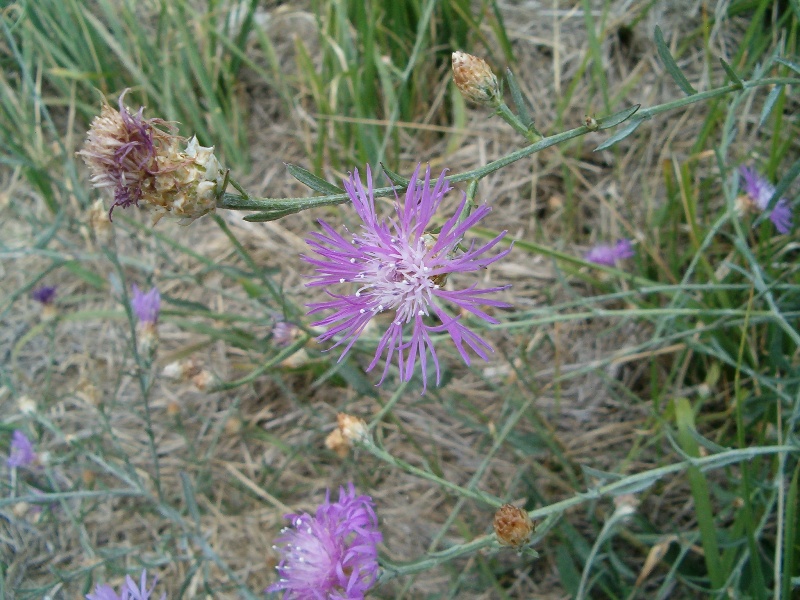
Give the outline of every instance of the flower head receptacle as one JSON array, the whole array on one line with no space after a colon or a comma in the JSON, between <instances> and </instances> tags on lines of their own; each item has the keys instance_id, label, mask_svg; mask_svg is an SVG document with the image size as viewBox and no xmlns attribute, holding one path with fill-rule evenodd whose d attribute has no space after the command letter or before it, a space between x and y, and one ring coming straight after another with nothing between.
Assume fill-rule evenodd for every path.
<instances>
[{"instance_id":1,"label":"flower head receptacle","mask_svg":"<svg viewBox=\"0 0 800 600\"><path fill-rule=\"evenodd\" d=\"M410 381L417 362L421 365L423 388L427 383L430 356L436 372L437 385L440 380L440 364L434 347L433 334L448 333L465 363L470 364L469 348L486 361L493 348L461 321L468 312L489 323L498 323L479 306L506 307L506 303L485 297L506 287L479 289L474 285L450 291L445 284L448 275L479 271L506 255L510 248L493 255L487 254L504 237L505 231L484 245L471 244L462 250L461 243L468 230L490 212L490 207L484 204L476 207L467 218L461 218L468 200L463 193L460 204L433 236L430 230L435 226L432 222L450 188L444 171L433 186L429 167L422 181L416 180L421 171L419 165L414 172L403 203L395 202L393 218L381 219L377 213L371 173L368 167L365 185L356 172L343 184L362 223L359 229L342 235L324 221L319 221L323 231L310 234L307 242L318 256L303 257L317 269L310 286L322 286L332 300L310 304L310 314L329 310L333 313L311 325L327 328L317 339L324 341L335 339L334 347L343 345L342 359L372 320L383 321L382 315L390 317L368 370L374 368L385 354L386 364L380 382L386 377L392 360L396 357L401 380ZM456 316L451 316L438 303L450 303ZM345 292L333 291L343 284Z\"/></svg>"},{"instance_id":2,"label":"flower head receptacle","mask_svg":"<svg viewBox=\"0 0 800 600\"><path fill-rule=\"evenodd\" d=\"M475 103L494 108L498 107L502 101L502 95L498 80L487 62L483 59L461 51L452 52L452 67L454 83L465 98Z\"/></svg>"}]
</instances>

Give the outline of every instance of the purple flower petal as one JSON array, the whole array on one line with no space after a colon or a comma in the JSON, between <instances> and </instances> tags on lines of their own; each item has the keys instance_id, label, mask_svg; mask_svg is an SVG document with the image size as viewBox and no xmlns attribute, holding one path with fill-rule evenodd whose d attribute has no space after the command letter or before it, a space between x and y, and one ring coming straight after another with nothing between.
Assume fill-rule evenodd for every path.
<instances>
[{"instance_id":1,"label":"purple flower petal","mask_svg":"<svg viewBox=\"0 0 800 600\"><path fill-rule=\"evenodd\" d=\"M153 287L150 291L144 293L134 284L132 287L132 293L131 306L139 322L144 325L155 325L158 319L160 308L160 294L157 288Z\"/></svg>"},{"instance_id":2,"label":"purple flower petal","mask_svg":"<svg viewBox=\"0 0 800 600\"><path fill-rule=\"evenodd\" d=\"M762 212L768 208L769 201L775 193L775 187L755 170L742 165L739 170L743 180L743 189L755 207ZM792 222L792 211L791 206L785 198L780 198L772 210L769 217L780 234L787 234L791 230Z\"/></svg>"},{"instance_id":3,"label":"purple flower petal","mask_svg":"<svg viewBox=\"0 0 800 600\"><path fill-rule=\"evenodd\" d=\"M476 334L441 310L438 303L443 301L490 322L497 322L478 306L507 307L506 303L484 299L484 294L500 291L503 287L480 290L472 288L446 292L442 285L450 273L478 271L505 256L511 248L491 256L486 254L504 237L505 231L484 246L472 244L464 251L459 247L468 229L488 214L491 207L479 205L463 223L458 220L467 202L463 194L460 205L435 235L430 233L431 221L451 188L443 173L432 187L430 167L426 169L422 183L418 182L419 164L413 174L403 203L396 199L394 218L379 220L376 210L371 171L367 166L366 184L361 181L357 170L344 185L362 222L360 230L342 235L320 220L321 232L310 233L307 243L317 256L302 257L317 269L309 286L348 285L352 291L346 294L338 294L326 289L332 300L310 304L309 314L331 310L332 314L314 323L329 329L317 338L321 341L336 339L334 347L343 346L342 359L367 325L377 315L384 312L392 313L392 319L380 341L374 359L367 370L374 368L383 356L386 361L382 381L395 354L401 379L408 382L418 361L422 369L423 386L427 386L428 356L432 359L438 384L440 378L440 368L431 333L449 332L463 359L469 364L469 356L464 350L463 341L483 359L492 348Z\"/></svg>"},{"instance_id":4,"label":"purple flower petal","mask_svg":"<svg viewBox=\"0 0 800 600\"><path fill-rule=\"evenodd\" d=\"M601 265L612 267L616 265L618 261L633 257L634 253L631 242L626 239L621 239L613 246L600 244L594 247L585 254L585 260Z\"/></svg>"},{"instance_id":5,"label":"purple flower petal","mask_svg":"<svg viewBox=\"0 0 800 600\"><path fill-rule=\"evenodd\" d=\"M147 578L146 569L141 572L140 582L137 584L135 580L129 576L126 576L126 580L121 587L120 592L116 593L112 587L108 585L97 585L94 592L86 595L86 600L150 600L158 578L154 578L153 583L149 590L147 588ZM161 595L161 600L165 600L167 593Z\"/></svg>"},{"instance_id":6,"label":"purple flower petal","mask_svg":"<svg viewBox=\"0 0 800 600\"><path fill-rule=\"evenodd\" d=\"M12 438L10 446L10 455L6 462L9 468L20 467L26 467L33 463L36 459L36 455L32 443L24 433L20 430L14 430L12 434Z\"/></svg>"},{"instance_id":7,"label":"purple flower petal","mask_svg":"<svg viewBox=\"0 0 800 600\"><path fill-rule=\"evenodd\" d=\"M283 557L278 565L279 581L267 588L267 592L283 592L283 600L329 599L352 600L363 600L366 593L375 582L378 575L377 546L382 540L371 498L365 495L357 496L353 484L349 483L346 489L341 487L338 502L331 503L329 490L324 503L318 507L315 515L303 514L290 514L285 516L292 525L284 528L274 547Z\"/></svg>"},{"instance_id":8,"label":"purple flower petal","mask_svg":"<svg viewBox=\"0 0 800 600\"><path fill-rule=\"evenodd\" d=\"M36 301L44 305L52 305L55 299L57 290L56 286L42 286L37 288L31 292L31 298Z\"/></svg>"}]
</instances>

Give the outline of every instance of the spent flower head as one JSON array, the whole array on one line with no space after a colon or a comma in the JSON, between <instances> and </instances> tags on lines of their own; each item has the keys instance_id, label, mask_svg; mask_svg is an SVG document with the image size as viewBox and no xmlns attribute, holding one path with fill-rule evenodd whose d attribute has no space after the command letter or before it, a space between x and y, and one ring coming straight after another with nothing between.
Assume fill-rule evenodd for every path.
<instances>
[{"instance_id":1,"label":"spent flower head","mask_svg":"<svg viewBox=\"0 0 800 600\"><path fill-rule=\"evenodd\" d=\"M9 457L6 462L9 468L20 467L25 467L29 466L36 460L37 456L34 450L33 445L26 435L20 430L13 430L10 448Z\"/></svg>"},{"instance_id":2,"label":"spent flower head","mask_svg":"<svg viewBox=\"0 0 800 600\"><path fill-rule=\"evenodd\" d=\"M454 51L452 55L452 62L453 80L459 90L466 99L485 106L496 107L502 102L502 96L497 78L486 61L483 59L461 51Z\"/></svg>"},{"instance_id":3,"label":"spent flower head","mask_svg":"<svg viewBox=\"0 0 800 600\"><path fill-rule=\"evenodd\" d=\"M267 592L283 592L283 600L360 600L375 582L378 574L377 545L382 541L371 497L364 495L357 496L353 484L349 483L346 489L341 487L338 502L330 502L330 490L326 494L325 502L318 507L314 516L305 513L285 515L292 525L283 529L274 547L282 555L278 567L279 581L267 588Z\"/></svg>"},{"instance_id":4,"label":"spent flower head","mask_svg":"<svg viewBox=\"0 0 800 600\"><path fill-rule=\"evenodd\" d=\"M78 154L82 156L92 174L91 180L94 187L112 190L114 201L109 212L109 218L115 207L143 206L153 212L156 221L168 214L189 222L215 209L217 197L221 194L225 173L213 153L213 149L200 146L194 137L188 141L174 133L175 127L161 118L144 119L142 107L134 114L124 104L125 90L119 99L119 110L104 104L100 115L93 120L84 148Z\"/></svg>"},{"instance_id":5,"label":"spent flower head","mask_svg":"<svg viewBox=\"0 0 800 600\"><path fill-rule=\"evenodd\" d=\"M510 504L503 504L496 512L493 521L493 525L497 539L500 544L507 545L517 548L520 548L528 543L535 528L533 523L528 515L527 511Z\"/></svg>"},{"instance_id":6,"label":"spent flower head","mask_svg":"<svg viewBox=\"0 0 800 600\"><path fill-rule=\"evenodd\" d=\"M150 600L158 578L154 578L152 586L147 590L147 578L146 569L141 572L140 582L137 584L130 576L126 576L126 580L121 587L119 593L115 592L111 586L104 584L97 584L94 592L86 595L86 600ZM160 600L165 600L167 593L163 593Z\"/></svg>"},{"instance_id":7,"label":"spent flower head","mask_svg":"<svg viewBox=\"0 0 800 600\"><path fill-rule=\"evenodd\" d=\"M310 304L310 314L332 309L332 314L311 325L327 327L327 331L317 338L321 341L336 339L334 347L344 345L340 361L354 344L370 321L384 312L391 317L367 371L373 369L385 353L386 363L380 383L388 372L392 358L396 355L401 380L411 380L417 359L421 366L423 386L427 385L428 355L434 363L437 385L440 380L440 366L431 334L448 333L465 362L471 363L466 346L486 361L492 349L486 341L462 323L460 315L468 312L490 323L499 322L478 306L507 307L505 303L485 297L508 286L477 290L475 285L452 291L445 289L445 281L449 274L480 270L506 255L510 248L490 257L486 254L504 237L505 231L486 244L459 249L462 238L471 227L487 215L491 209L484 204L476 207L468 217L461 219L467 200L464 193L458 207L435 233L432 221L450 187L443 173L432 188L430 168L426 169L423 182L417 182L420 166L414 172L403 203L395 202L393 219L381 219L377 216L371 172L367 166L366 186L360 179L357 170L344 185L362 222L360 231L347 232L348 240L323 220L318 221L324 232L313 232L307 242L319 257L303 257L317 269L310 286L321 286L332 299L325 302ZM439 302L447 302L454 306L459 315L451 316L440 307ZM346 285L349 291L342 293L331 291L337 285ZM408 326L411 331L408 337L404 332Z\"/></svg>"},{"instance_id":8,"label":"spent flower head","mask_svg":"<svg viewBox=\"0 0 800 600\"><path fill-rule=\"evenodd\" d=\"M743 180L744 190L747 196L743 200L742 209L757 212L764 212L768 207L769 201L775 192L775 187L755 170L742 165L739 170ZM792 211L791 206L785 198L780 198L775 205L770 213L769 218L773 223L780 234L786 234L790 232L792 224Z\"/></svg>"},{"instance_id":9,"label":"spent flower head","mask_svg":"<svg viewBox=\"0 0 800 600\"><path fill-rule=\"evenodd\" d=\"M585 260L596 264L613 267L620 261L629 258L633 257L634 253L631 242L626 239L621 239L614 246L602 244L597 245L590 249L585 255Z\"/></svg>"}]
</instances>

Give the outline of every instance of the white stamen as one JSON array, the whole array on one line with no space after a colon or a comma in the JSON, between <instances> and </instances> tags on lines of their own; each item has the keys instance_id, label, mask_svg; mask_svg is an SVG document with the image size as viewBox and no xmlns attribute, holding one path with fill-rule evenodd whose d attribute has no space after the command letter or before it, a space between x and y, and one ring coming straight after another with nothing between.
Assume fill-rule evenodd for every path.
<instances>
[{"instance_id":1,"label":"white stamen","mask_svg":"<svg viewBox=\"0 0 800 600\"><path fill-rule=\"evenodd\" d=\"M355 258L351 258L349 262L352 264L353 264L357 261L356 260Z\"/></svg>"},{"instance_id":2,"label":"white stamen","mask_svg":"<svg viewBox=\"0 0 800 600\"><path fill-rule=\"evenodd\" d=\"M345 281L345 279L344 278L340 278L339 282L342 283L346 282Z\"/></svg>"}]
</instances>

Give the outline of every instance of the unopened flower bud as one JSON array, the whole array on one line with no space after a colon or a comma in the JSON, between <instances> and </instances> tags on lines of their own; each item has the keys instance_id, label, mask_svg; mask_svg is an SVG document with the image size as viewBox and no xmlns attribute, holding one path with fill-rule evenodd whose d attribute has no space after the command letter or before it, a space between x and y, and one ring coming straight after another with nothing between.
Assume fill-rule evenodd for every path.
<instances>
[{"instance_id":1,"label":"unopened flower bud","mask_svg":"<svg viewBox=\"0 0 800 600\"><path fill-rule=\"evenodd\" d=\"M480 58L457 50L452 55L452 66L454 82L464 97L473 102L487 106L494 107L498 106L501 101L501 94L499 84L497 79L486 61Z\"/></svg>"},{"instance_id":2,"label":"unopened flower bud","mask_svg":"<svg viewBox=\"0 0 800 600\"><path fill-rule=\"evenodd\" d=\"M496 536L499 542L504 545L508 545L516 548L520 548L529 542L534 529L534 525L531 520L527 512L511 504L504 504L495 514L493 523Z\"/></svg>"}]
</instances>

